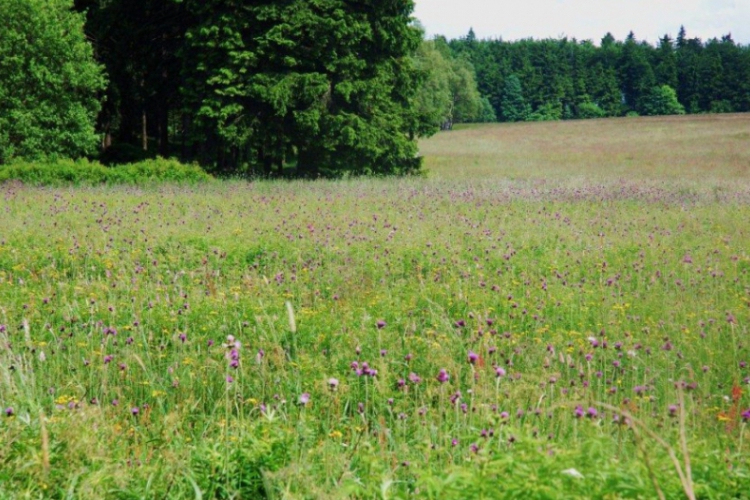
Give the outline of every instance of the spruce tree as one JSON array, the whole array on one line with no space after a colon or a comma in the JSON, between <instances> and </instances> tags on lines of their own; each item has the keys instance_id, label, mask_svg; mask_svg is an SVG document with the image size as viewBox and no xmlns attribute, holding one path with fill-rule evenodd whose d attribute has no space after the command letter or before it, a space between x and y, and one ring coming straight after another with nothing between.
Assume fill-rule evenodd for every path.
<instances>
[{"instance_id":1,"label":"spruce tree","mask_svg":"<svg viewBox=\"0 0 750 500\"><path fill-rule=\"evenodd\" d=\"M531 110L523 95L521 84L519 79L514 73L506 79L503 90L501 100L501 117L503 121L512 122L523 121L527 119L530 114Z\"/></svg>"},{"instance_id":2,"label":"spruce tree","mask_svg":"<svg viewBox=\"0 0 750 500\"><path fill-rule=\"evenodd\" d=\"M420 168L415 139L421 130L410 109L421 78L412 57L421 42L421 31L411 24L412 0L307 0L243 2L188 0L189 12L202 22L188 33L189 50L186 55L185 92L194 111L199 132L206 137L204 155L214 155L225 169L232 170L243 164L260 166L268 173L278 172L286 164L296 164L299 171L309 176L375 173L407 173Z\"/></svg>"}]
</instances>

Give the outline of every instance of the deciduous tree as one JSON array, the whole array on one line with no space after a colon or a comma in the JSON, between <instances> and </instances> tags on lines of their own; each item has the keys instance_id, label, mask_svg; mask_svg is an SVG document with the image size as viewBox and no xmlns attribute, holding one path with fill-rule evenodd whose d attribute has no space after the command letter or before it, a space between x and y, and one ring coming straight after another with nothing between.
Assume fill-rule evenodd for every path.
<instances>
[{"instance_id":1,"label":"deciduous tree","mask_svg":"<svg viewBox=\"0 0 750 500\"><path fill-rule=\"evenodd\" d=\"M71 0L0 0L0 11L3 17L0 32L0 164L16 158L36 159L55 156L76 158L95 152L98 140L94 127L97 114L100 108L98 93L103 89L105 81L100 66L94 61L92 48L85 38L83 28L84 18L71 10Z\"/></svg>"}]
</instances>

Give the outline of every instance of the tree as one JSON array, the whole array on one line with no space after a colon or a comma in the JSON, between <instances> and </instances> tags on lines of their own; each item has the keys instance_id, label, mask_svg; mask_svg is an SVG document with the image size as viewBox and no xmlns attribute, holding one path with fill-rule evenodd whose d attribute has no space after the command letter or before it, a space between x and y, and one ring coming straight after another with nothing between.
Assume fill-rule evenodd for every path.
<instances>
[{"instance_id":1,"label":"tree","mask_svg":"<svg viewBox=\"0 0 750 500\"><path fill-rule=\"evenodd\" d=\"M202 136L202 159L215 162L224 171L235 171L243 165L262 168L266 173L278 173L285 164L296 164L298 171L311 176L326 174L408 173L420 167L415 138L423 130L411 109L422 76L411 57L421 42L421 31L411 24L412 0L362 0L355 2L339 0L237 2L188 0L188 11L201 22L188 32L188 49L185 56L185 94L196 118L195 131Z\"/></svg>"},{"instance_id":2,"label":"tree","mask_svg":"<svg viewBox=\"0 0 750 500\"><path fill-rule=\"evenodd\" d=\"M467 60L458 58L451 61L451 71L449 77L450 105L449 119L451 123L462 123L478 121L482 108L482 101L476 85L474 69Z\"/></svg>"},{"instance_id":3,"label":"tree","mask_svg":"<svg viewBox=\"0 0 750 500\"><path fill-rule=\"evenodd\" d=\"M121 160L136 159L155 153L165 156L171 155L170 144L174 137L170 138L170 123L183 122L186 117L178 116L182 105L180 72L182 64L179 56L184 44L186 31L196 22L188 13L184 3L174 0L75 0L75 8L87 16L86 33L93 43L98 60L105 66L109 79L99 123L103 136L103 150L115 145L112 151L105 152L104 158ZM132 158L116 157L126 147L130 148Z\"/></svg>"},{"instance_id":4,"label":"tree","mask_svg":"<svg viewBox=\"0 0 750 500\"><path fill-rule=\"evenodd\" d=\"M656 62L654 71L657 85L668 85L673 88L676 88L678 84L677 61L674 45L672 40L669 35L665 35L659 40L659 44L655 54L656 56Z\"/></svg>"},{"instance_id":5,"label":"tree","mask_svg":"<svg viewBox=\"0 0 750 500\"><path fill-rule=\"evenodd\" d=\"M484 121L495 121L494 111L488 101L482 98L477 88L474 69L465 53L454 56L444 38L437 36L434 40L423 41L415 57L416 65L424 74L416 96L414 110L421 121L425 121L431 126L438 126L442 129L450 129L454 123L460 123ZM429 127L422 132L430 132Z\"/></svg>"},{"instance_id":6,"label":"tree","mask_svg":"<svg viewBox=\"0 0 750 500\"><path fill-rule=\"evenodd\" d=\"M3 26L0 30L0 163L8 162L14 158L39 159L56 156L77 158L94 152L98 141L94 128L96 116L100 108L97 94L103 89L105 81L101 69L94 61L92 49L84 36L83 17L73 12L71 0L0 0L0 10L3 14Z\"/></svg>"},{"instance_id":7,"label":"tree","mask_svg":"<svg viewBox=\"0 0 750 500\"><path fill-rule=\"evenodd\" d=\"M421 83L414 99L412 108L413 120L418 124L414 127L421 135L426 135L450 122L450 110L452 105L451 98L450 80L451 67L441 51L437 49L435 41L423 41L414 57L415 61L415 66L422 74Z\"/></svg>"},{"instance_id":8,"label":"tree","mask_svg":"<svg viewBox=\"0 0 750 500\"><path fill-rule=\"evenodd\" d=\"M502 94L501 103L501 119L504 121L513 122L526 120L530 114L531 110L529 105L524 98L519 78L514 74L508 77L505 82Z\"/></svg>"},{"instance_id":9,"label":"tree","mask_svg":"<svg viewBox=\"0 0 750 500\"><path fill-rule=\"evenodd\" d=\"M636 42L634 34L630 32L623 46L620 56L619 66L620 80L625 103L630 109L635 109L639 106L639 101L655 84L655 80L653 71L647 57L648 46L643 45Z\"/></svg>"}]
</instances>

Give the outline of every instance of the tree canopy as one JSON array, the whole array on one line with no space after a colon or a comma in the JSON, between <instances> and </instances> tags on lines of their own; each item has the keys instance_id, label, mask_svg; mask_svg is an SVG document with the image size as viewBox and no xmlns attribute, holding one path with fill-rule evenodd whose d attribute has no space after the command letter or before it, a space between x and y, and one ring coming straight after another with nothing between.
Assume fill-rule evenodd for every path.
<instances>
[{"instance_id":1,"label":"tree canopy","mask_svg":"<svg viewBox=\"0 0 750 500\"><path fill-rule=\"evenodd\" d=\"M520 98L515 82L507 83L514 75L518 80L523 98L531 108L525 119L590 118L608 116L620 116L634 112L650 114L679 113L682 109L689 113L750 111L750 47L739 45L729 35L704 41L689 37L683 27L675 40L665 34L656 46L640 41L632 31L624 41L618 41L608 32L597 45L588 40L560 39L505 41L498 39L477 40L472 31L465 37L448 42L454 57L465 57L476 70L476 81L481 95L489 100L500 120L517 120ZM678 106L653 106L658 96L665 97L666 87L675 92Z\"/></svg>"}]
</instances>

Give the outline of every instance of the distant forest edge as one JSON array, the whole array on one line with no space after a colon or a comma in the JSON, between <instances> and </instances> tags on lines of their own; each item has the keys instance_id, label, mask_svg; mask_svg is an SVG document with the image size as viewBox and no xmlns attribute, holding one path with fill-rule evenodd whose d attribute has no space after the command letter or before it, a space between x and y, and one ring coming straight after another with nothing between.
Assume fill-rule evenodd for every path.
<instances>
[{"instance_id":1,"label":"distant forest edge","mask_svg":"<svg viewBox=\"0 0 750 500\"><path fill-rule=\"evenodd\" d=\"M592 118L634 114L647 115L742 112L750 111L750 47L735 43L730 34L704 41L698 38L688 38L685 28L681 27L676 39L664 34L656 46L637 40L632 31L624 41L618 41L608 32L597 47L591 40L580 41L566 38L538 40L528 39L512 42L498 40L477 40L472 30L463 38L448 41L437 36L433 43L439 46L448 45L450 57L468 61L473 68L480 95L489 101L499 121L546 120Z\"/></svg>"},{"instance_id":2,"label":"distant forest edge","mask_svg":"<svg viewBox=\"0 0 750 500\"><path fill-rule=\"evenodd\" d=\"M734 42L730 35L706 41L688 37L683 27L675 40L666 35L654 46L637 40L633 34L618 42L608 33L599 44L572 39L478 40L472 31L455 41L438 36L429 41L413 16L413 0L296 0L228 3L222 0L0 0L5 26L0 32L0 166L16 161L52 161L85 157L109 164L132 163L159 156L201 165L211 173L222 175L321 176L404 174L420 172L417 139L451 127L454 123L575 119L617 116L750 111L750 48Z\"/></svg>"}]
</instances>

